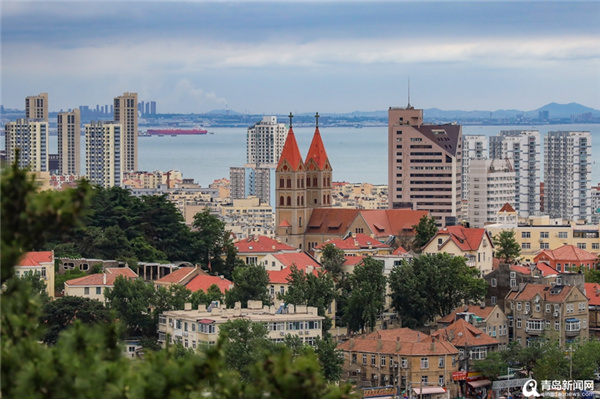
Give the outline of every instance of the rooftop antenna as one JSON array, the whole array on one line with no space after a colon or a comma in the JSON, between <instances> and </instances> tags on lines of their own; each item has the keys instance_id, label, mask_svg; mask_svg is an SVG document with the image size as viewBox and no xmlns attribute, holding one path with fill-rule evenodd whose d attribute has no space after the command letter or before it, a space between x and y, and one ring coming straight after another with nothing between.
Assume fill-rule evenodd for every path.
<instances>
[{"instance_id":1,"label":"rooftop antenna","mask_svg":"<svg viewBox=\"0 0 600 399\"><path fill-rule=\"evenodd\" d=\"M411 109L413 108L410 103L410 78L408 78L408 102L407 109Z\"/></svg>"}]
</instances>

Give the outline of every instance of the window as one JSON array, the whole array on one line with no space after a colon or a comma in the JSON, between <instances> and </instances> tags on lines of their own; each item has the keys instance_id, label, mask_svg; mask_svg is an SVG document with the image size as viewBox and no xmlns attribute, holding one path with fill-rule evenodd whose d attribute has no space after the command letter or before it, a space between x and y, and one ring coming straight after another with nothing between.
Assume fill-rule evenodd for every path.
<instances>
[{"instance_id":1,"label":"window","mask_svg":"<svg viewBox=\"0 0 600 399\"><path fill-rule=\"evenodd\" d=\"M439 357L438 363L438 367L440 368L444 368L445 366L445 358L443 357Z\"/></svg>"},{"instance_id":2,"label":"window","mask_svg":"<svg viewBox=\"0 0 600 399\"><path fill-rule=\"evenodd\" d=\"M570 303L572 304L566 304L566 312L569 313L573 313L574 311L574 304Z\"/></svg>"},{"instance_id":3,"label":"window","mask_svg":"<svg viewBox=\"0 0 600 399\"><path fill-rule=\"evenodd\" d=\"M560 238L564 239L568 238L568 233L566 232L559 232L558 234L558 238Z\"/></svg>"},{"instance_id":4,"label":"window","mask_svg":"<svg viewBox=\"0 0 600 399\"><path fill-rule=\"evenodd\" d=\"M362 361L363 365L366 365L367 363L367 356L368 355L364 354L362 356Z\"/></svg>"},{"instance_id":5,"label":"window","mask_svg":"<svg viewBox=\"0 0 600 399\"><path fill-rule=\"evenodd\" d=\"M522 249L529 249L531 248L531 244L529 243L522 243L521 245Z\"/></svg>"},{"instance_id":6,"label":"window","mask_svg":"<svg viewBox=\"0 0 600 399\"><path fill-rule=\"evenodd\" d=\"M556 320L558 321L555 321L555 323L554 327L556 331L559 331L560 329L560 321Z\"/></svg>"},{"instance_id":7,"label":"window","mask_svg":"<svg viewBox=\"0 0 600 399\"><path fill-rule=\"evenodd\" d=\"M600 249L600 243L592 243L592 250L596 250Z\"/></svg>"},{"instance_id":8,"label":"window","mask_svg":"<svg viewBox=\"0 0 600 399\"><path fill-rule=\"evenodd\" d=\"M535 310L536 312L540 312L541 310L541 304L539 303L535 303Z\"/></svg>"},{"instance_id":9,"label":"window","mask_svg":"<svg viewBox=\"0 0 600 399\"><path fill-rule=\"evenodd\" d=\"M517 310L520 311L522 310L522 304L521 302L517 302Z\"/></svg>"},{"instance_id":10,"label":"window","mask_svg":"<svg viewBox=\"0 0 600 399\"><path fill-rule=\"evenodd\" d=\"M579 313L580 312L584 312L585 310L585 304L584 302L580 302L578 306Z\"/></svg>"},{"instance_id":11,"label":"window","mask_svg":"<svg viewBox=\"0 0 600 399\"><path fill-rule=\"evenodd\" d=\"M351 356L351 361L352 363L356 363L357 361L357 354L354 354L354 352Z\"/></svg>"},{"instance_id":12,"label":"window","mask_svg":"<svg viewBox=\"0 0 600 399\"><path fill-rule=\"evenodd\" d=\"M530 304L529 302L525 302L525 311L528 312L530 311Z\"/></svg>"},{"instance_id":13,"label":"window","mask_svg":"<svg viewBox=\"0 0 600 399\"><path fill-rule=\"evenodd\" d=\"M102 288L100 287L96 287L96 295L101 295Z\"/></svg>"},{"instance_id":14,"label":"window","mask_svg":"<svg viewBox=\"0 0 600 399\"><path fill-rule=\"evenodd\" d=\"M491 281L491 286L493 287L497 287L497 280L496 278L492 278Z\"/></svg>"},{"instance_id":15,"label":"window","mask_svg":"<svg viewBox=\"0 0 600 399\"><path fill-rule=\"evenodd\" d=\"M420 361L421 369L428 369L429 367L429 361L427 357L422 357Z\"/></svg>"},{"instance_id":16,"label":"window","mask_svg":"<svg viewBox=\"0 0 600 399\"><path fill-rule=\"evenodd\" d=\"M549 249L549 243L540 243L540 249Z\"/></svg>"},{"instance_id":17,"label":"window","mask_svg":"<svg viewBox=\"0 0 600 399\"><path fill-rule=\"evenodd\" d=\"M585 250L586 248L586 243L577 243L577 247L580 249Z\"/></svg>"},{"instance_id":18,"label":"window","mask_svg":"<svg viewBox=\"0 0 600 399\"><path fill-rule=\"evenodd\" d=\"M550 304L546 304L545 308L545 312L548 313L552 312L551 311L551 306Z\"/></svg>"},{"instance_id":19,"label":"window","mask_svg":"<svg viewBox=\"0 0 600 399\"><path fill-rule=\"evenodd\" d=\"M566 331L578 331L581 329L580 326L580 320L576 319L570 319L566 321L565 330Z\"/></svg>"},{"instance_id":20,"label":"window","mask_svg":"<svg viewBox=\"0 0 600 399\"><path fill-rule=\"evenodd\" d=\"M510 287L515 287L517 286L516 281L516 279L512 278L510 280Z\"/></svg>"},{"instance_id":21,"label":"window","mask_svg":"<svg viewBox=\"0 0 600 399\"><path fill-rule=\"evenodd\" d=\"M522 232L522 235L521 233L522 238L531 238L531 233L529 232Z\"/></svg>"},{"instance_id":22,"label":"window","mask_svg":"<svg viewBox=\"0 0 600 399\"><path fill-rule=\"evenodd\" d=\"M406 368L408 367L408 363L407 358L403 358L405 357L401 358L401 368Z\"/></svg>"},{"instance_id":23,"label":"window","mask_svg":"<svg viewBox=\"0 0 600 399\"><path fill-rule=\"evenodd\" d=\"M90 288L88 287L84 287L84 295L89 295L90 293Z\"/></svg>"},{"instance_id":24,"label":"window","mask_svg":"<svg viewBox=\"0 0 600 399\"><path fill-rule=\"evenodd\" d=\"M439 387L440 386L444 386L444 375L439 375L438 380Z\"/></svg>"},{"instance_id":25,"label":"window","mask_svg":"<svg viewBox=\"0 0 600 399\"><path fill-rule=\"evenodd\" d=\"M371 366L375 366L376 364L376 357L375 355L371 355Z\"/></svg>"},{"instance_id":26,"label":"window","mask_svg":"<svg viewBox=\"0 0 600 399\"><path fill-rule=\"evenodd\" d=\"M428 376L423 376L422 375L421 380L422 385L427 385L428 383Z\"/></svg>"},{"instance_id":27,"label":"window","mask_svg":"<svg viewBox=\"0 0 600 399\"><path fill-rule=\"evenodd\" d=\"M496 296L491 296L491 303L492 305L496 305L497 301L497 300Z\"/></svg>"},{"instance_id":28,"label":"window","mask_svg":"<svg viewBox=\"0 0 600 399\"><path fill-rule=\"evenodd\" d=\"M380 355L380 364L382 367L386 366L386 357L382 355L381 357Z\"/></svg>"},{"instance_id":29,"label":"window","mask_svg":"<svg viewBox=\"0 0 600 399\"><path fill-rule=\"evenodd\" d=\"M540 236L541 240L543 238L549 238L549 232L540 232Z\"/></svg>"},{"instance_id":30,"label":"window","mask_svg":"<svg viewBox=\"0 0 600 399\"><path fill-rule=\"evenodd\" d=\"M522 326L522 322L520 318L518 319L516 319L516 328L521 328Z\"/></svg>"},{"instance_id":31,"label":"window","mask_svg":"<svg viewBox=\"0 0 600 399\"><path fill-rule=\"evenodd\" d=\"M544 325L544 321L542 320L528 320L527 323L527 331L540 331L543 329Z\"/></svg>"},{"instance_id":32,"label":"window","mask_svg":"<svg viewBox=\"0 0 600 399\"><path fill-rule=\"evenodd\" d=\"M477 360L484 360L487 354L487 348L485 347L479 347L477 348L473 348L470 352L470 359Z\"/></svg>"}]
</instances>

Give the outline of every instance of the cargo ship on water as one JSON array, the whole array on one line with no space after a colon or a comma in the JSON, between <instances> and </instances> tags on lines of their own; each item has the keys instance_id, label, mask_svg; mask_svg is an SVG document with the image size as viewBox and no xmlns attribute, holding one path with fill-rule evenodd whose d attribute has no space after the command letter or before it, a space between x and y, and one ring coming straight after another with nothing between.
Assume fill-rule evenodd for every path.
<instances>
[{"instance_id":1,"label":"cargo ship on water","mask_svg":"<svg viewBox=\"0 0 600 399\"><path fill-rule=\"evenodd\" d=\"M143 136L163 136L168 135L172 136L185 135L204 135L208 133L207 130L200 128L187 129L173 128L168 128L166 129L148 129L145 134L140 134Z\"/></svg>"}]
</instances>

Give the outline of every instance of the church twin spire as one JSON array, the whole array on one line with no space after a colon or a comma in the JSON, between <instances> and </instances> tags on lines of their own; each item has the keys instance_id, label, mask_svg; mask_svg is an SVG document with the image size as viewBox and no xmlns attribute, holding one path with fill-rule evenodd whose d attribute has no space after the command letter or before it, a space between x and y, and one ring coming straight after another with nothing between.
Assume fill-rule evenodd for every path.
<instances>
[{"instance_id":1,"label":"church twin spire","mask_svg":"<svg viewBox=\"0 0 600 399\"><path fill-rule=\"evenodd\" d=\"M308 164L310 160L313 160L319 170L323 170L328 162L328 158L321 136L318 125L318 120L320 116L317 111L315 115L316 125L312 141L307 154L306 160L303 163L302 158L293 130L292 123L293 115L290 111L289 117L290 121L290 127L279 161L277 169L279 170L281 166L286 162L293 171L301 170Z\"/></svg>"}]
</instances>

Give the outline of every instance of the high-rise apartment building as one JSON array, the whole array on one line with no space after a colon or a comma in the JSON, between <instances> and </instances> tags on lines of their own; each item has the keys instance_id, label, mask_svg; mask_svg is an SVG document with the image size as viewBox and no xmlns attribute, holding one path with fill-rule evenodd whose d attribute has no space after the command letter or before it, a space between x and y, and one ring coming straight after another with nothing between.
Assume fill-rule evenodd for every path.
<instances>
[{"instance_id":1,"label":"high-rise apartment building","mask_svg":"<svg viewBox=\"0 0 600 399\"><path fill-rule=\"evenodd\" d=\"M81 158L80 154L81 120L79 108L68 112L62 112L58 114L57 119L58 151L58 175L66 174L81 175Z\"/></svg>"},{"instance_id":2,"label":"high-rise apartment building","mask_svg":"<svg viewBox=\"0 0 600 399\"><path fill-rule=\"evenodd\" d=\"M93 121L89 124L85 125L86 143L86 173L91 183L107 188L114 186L121 186L124 172L122 150L123 152L123 130L121 125L115 122L99 121Z\"/></svg>"},{"instance_id":3,"label":"high-rise apartment building","mask_svg":"<svg viewBox=\"0 0 600 399\"><path fill-rule=\"evenodd\" d=\"M32 171L48 171L48 137L49 135L48 122L40 119L32 119L22 118L15 121L10 122L5 125L5 146L7 163L11 164L15 162L16 158L16 150L19 149L19 157L18 166L21 168L27 168Z\"/></svg>"},{"instance_id":4,"label":"high-rise apartment building","mask_svg":"<svg viewBox=\"0 0 600 399\"><path fill-rule=\"evenodd\" d=\"M388 167L389 209L409 208L415 210L428 210L440 226L455 225L461 216L462 184L462 130L460 125L453 124L443 125L423 125L423 110L409 106L405 108L390 107L388 113Z\"/></svg>"},{"instance_id":5,"label":"high-rise apartment building","mask_svg":"<svg viewBox=\"0 0 600 399\"><path fill-rule=\"evenodd\" d=\"M516 190L515 195L515 208L522 218L540 214L540 165L541 161L540 152L540 136L539 131L533 130L510 130L508 131L501 131L500 135L489 137L489 158L505 159L507 158L511 160L516 174L515 186Z\"/></svg>"},{"instance_id":6,"label":"high-rise apartment building","mask_svg":"<svg viewBox=\"0 0 600 399\"><path fill-rule=\"evenodd\" d=\"M271 194L271 180L274 175L274 169L268 168L250 166L248 167L230 167L230 175L231 199L243 199L252 196L257 196L262 204L270 204Z\"/></svg>"},{"instance_id":7,"label":"high-rise apartment building","mask_svg":"<svg viewBox=\"0 0 600 399\"><path fill-rule=\"evenodd\" d=\"M600 183L598 185L591 187L591 208L592 216L591 223L597 226L600 222Z\"/></svg>"},{"instance_id":8,"label":"high-rise apartment building","mask_svg":"<svg viewBox=\"0 0 600 399\"><path fill-rule=\"evenodd\" d=\"M122 126L122 159L124 171L138 171L138 154L137 150L138 138L138 110L137 93L130 93L126 92L121 96L114 98L114 120Z\"/></svg>"},{"instance_id":9,"label":"high-rise apartment building","mask_svg":"<svg viewBox=\"0 0 600 399\"><path fill-rule=\"evenodd\" d=\"M48 122L48 93L42 93L36 96L30 96L26 97L25 102L25 118L32 119L38 119L43 121Z\"/></svg>"},{"instance_id":10,"label":"high-rise apartment building","mask_svg":"<svg viewBox=\"0 0 600 399\"><path fill-rule=\"evenodd\" d=\"M463 151L462 174L462 199L468 199L468 184L470 161L476 159L488 159L488 137L484 135L463 135Z\"/></svg>"},{"instance_id":11,"label":"high-rise apartment building","mask_svg":"<svg viewBox=\"0 0 600 399\"><path fill-rule=\"evenodd\" d=\"M277 164L287 137L287 130L285 124L281 123L277 123L277 118L274 116L264 116L260 122L248 128L247 133L247 164L252 164L258 167L268 167L275 168Z\"/></svg>"},{"instance_id":12,"label":"high-rise apartment building","mask_svg":"<svg viewBox=\"0 0 600 399\"><path fill-rule=\"evenodd\" d=\"M591 222L591 195L590 191L591 181L591 132L577 131L552 131L547 133L544 144L544 210L551 217L562 218L570 220Z\"/></svg>"},{"instance_id":13,"label":"high-rise apartment building","mask_svg":"<svg viewBox=\"0 0 600 399\"><path fill-rule=\"evenodd\" d=\"M515 200L515 172L509 159L471 159L470 164L469 178L467 183L468 197L468 208L466 214L466 218L471 227L482 228L487 223L496 223L498 213L506 203L510 204L514 204Z\"/></svg>"}]
</instances>

